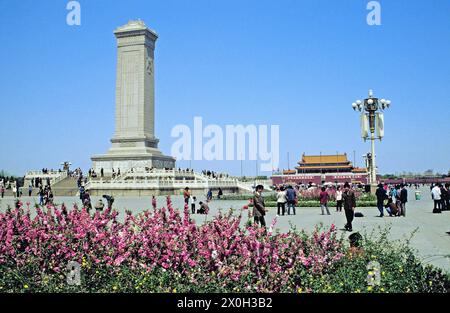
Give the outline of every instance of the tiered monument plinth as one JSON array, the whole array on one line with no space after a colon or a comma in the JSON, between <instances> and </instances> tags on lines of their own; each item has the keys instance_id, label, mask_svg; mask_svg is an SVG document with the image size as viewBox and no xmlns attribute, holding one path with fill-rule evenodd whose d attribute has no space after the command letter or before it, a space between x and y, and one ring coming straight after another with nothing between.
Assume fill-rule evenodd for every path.
<instances>
[{"instance_id":1,"label":"tiered monument plinth","mask_svg":"<svg viewBox=\"0 0 450 313\"><path fill-rule=\"evenodd\" d=\"M114 33L117 39L118 48L117 63L115 135L111 140L113 146L106 154L92 156L94 170L99 173L102 167L105 173L110 173L112 169L125 171L132 168L175 168L175 159L169 156L163 155L158 149L158 140L154 134L154 55L155 43L158 37L155 32L147 28L143 21L130 21L127 25L117 28Z\"/></svg>"}]
</instances>

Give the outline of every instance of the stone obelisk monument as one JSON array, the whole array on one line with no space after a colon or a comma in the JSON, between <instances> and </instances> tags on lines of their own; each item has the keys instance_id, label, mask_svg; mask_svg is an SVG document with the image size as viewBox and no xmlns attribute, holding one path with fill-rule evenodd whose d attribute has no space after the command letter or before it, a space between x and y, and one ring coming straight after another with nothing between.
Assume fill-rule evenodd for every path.
<instances>
[{"instance_id":1,"label":"stone obelisk monument","mask_svg":"<svg viewBox=\"0 0 450 313\"><path fill-rule=\"evenodd\" d=\"M113 145L105 155L96 155L91 158L94 169L98 174L103 167L105 174L118 169L125 171L131 168L143 167L154 168L174 168L176 159L163 155L158 149L159 140L155 137L154 130L155 119L154 114L155 103L154 98L154 55L155 43L158 37L155 32L147 28L143 21L131 21L127 24L113 31L117 39L118 48L117 57L116 97L115 133L111 141Z\"/></svg>"}]
</instances>

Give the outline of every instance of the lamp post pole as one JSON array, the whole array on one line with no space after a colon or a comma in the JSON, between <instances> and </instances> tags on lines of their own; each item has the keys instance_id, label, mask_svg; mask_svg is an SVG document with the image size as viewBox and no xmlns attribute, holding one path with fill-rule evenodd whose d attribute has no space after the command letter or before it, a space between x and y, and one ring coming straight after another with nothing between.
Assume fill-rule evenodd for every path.
<instances>
[{"instance_id":1,"label":"lamp post pole","mask_svg":"<svg viewBox=\"0 0 450 313\"><path fill-rule=\"evenodd\" d=\"M353 110L361 112L361 133L365 142L368 138L371 142L371 150L370 157L368 154L369 180L369 184L371 185L372 193L376 189L377 181L376 156L375 151L375 140L377 139L381 140L384 136L384 120L382 112L385 109L390 107L391 101L383 99L380 100L373 96L373 91L369 89L369 96L364 101L358 100L352 104ZM378 129L378 136L376 136L376 132ZM370 138L368 135L368 131L370 131ZM366 128L368 123L369 129Z\"/></svg>"}]
</instances>

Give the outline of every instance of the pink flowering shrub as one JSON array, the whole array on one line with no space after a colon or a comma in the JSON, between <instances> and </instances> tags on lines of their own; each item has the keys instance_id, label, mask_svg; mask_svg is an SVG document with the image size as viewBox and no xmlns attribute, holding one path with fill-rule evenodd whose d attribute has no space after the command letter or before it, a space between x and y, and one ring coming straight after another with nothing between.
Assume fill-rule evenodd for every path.
<instances>
[{"instance_id":1,"label":"pink flowering shrub","mask_svg":"<svg viewBox=\"0 0 450 313\"><path fill-rule=\"evenodd\" d=\"M6 277L12 271L21 273L22 277L0 280L0 287L4 290L22 290L25 285L31 290L111 291L115 290L170 291L180 283L186 291L202 290L274 292L285 291L295 291L300 282L292 273L305 270L318 275L326 272L344 256L342 242L336 238L336 230L334 226L326 232L315 231L311 236L294 230L283 234L274 233L275 220L268 230L248 224L244 227L240 226L242 215L225 214L221 212L210 221L198 226L191 218L187 206L182 213L174 209L168 196L166 208L156 209L136 215L127 210L123 223L118 221L118 212L109 209L91 214L75 205L71 211L63 207L49 206L44 209L36 208L36 214L33 218L28 205L25 209L20 203L16 208L0 214L0 275ZM82 286L72 287L65 284L66 266L71 260L81 264L82 276ZM58 287L51 290L49 281ZM128 279L119 280L124 274ZM138 280L130 280L130 274ZM143 283L141 277L147 277Z\"/></svg>"}]
</instances>

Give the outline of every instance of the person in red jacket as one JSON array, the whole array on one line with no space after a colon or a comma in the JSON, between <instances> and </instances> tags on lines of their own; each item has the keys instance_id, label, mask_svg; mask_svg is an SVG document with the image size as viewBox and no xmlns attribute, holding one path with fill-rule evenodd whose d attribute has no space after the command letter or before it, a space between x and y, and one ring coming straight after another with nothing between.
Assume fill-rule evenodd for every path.
<instances>
[{"instance_id":1,"label":"person in red jacket","mask_svg":"<svg viewBox=\"0 0 450 313\"><path fill-rule=\"evenodd\" d=\"M331 215L329 210L328 208L328 204L329 196L327 192L325 187L322 187L321 190L321 192L319 196L320 202L321 207L322 215L324 215L324 210L326 209L328 215Z\"/></svg>"}]
</instances>

